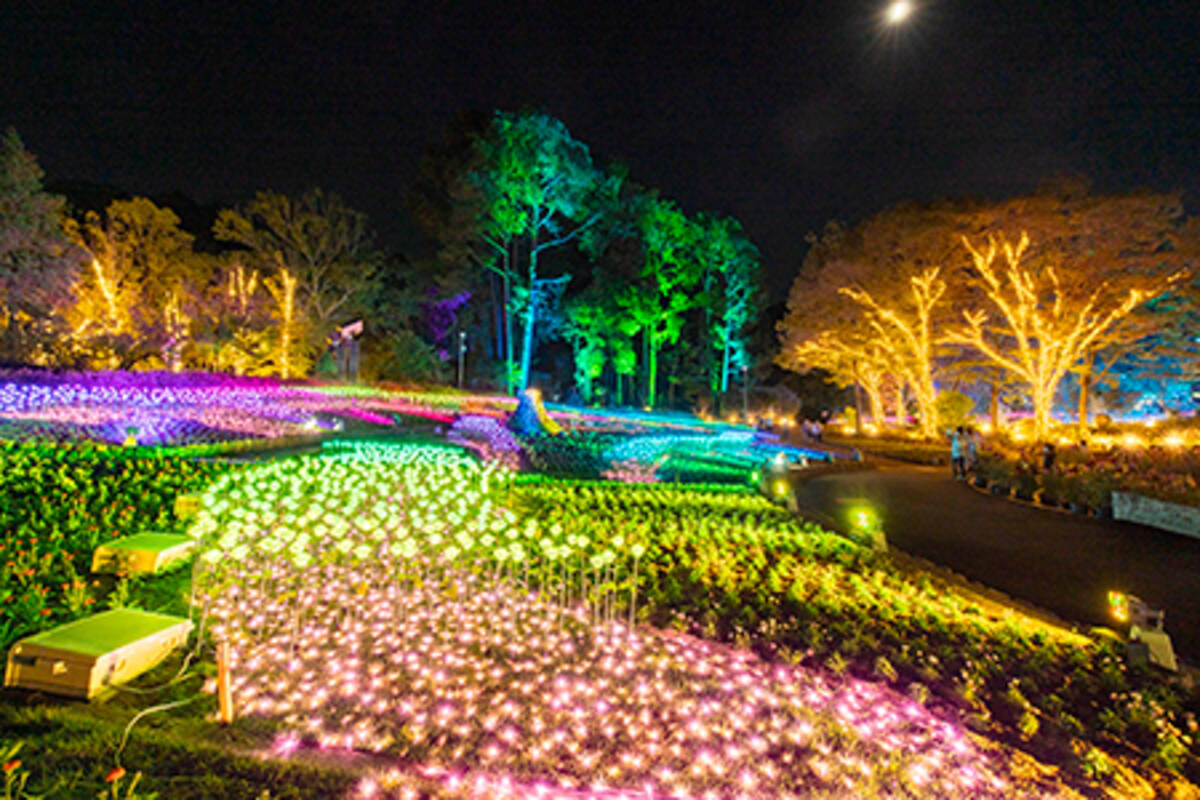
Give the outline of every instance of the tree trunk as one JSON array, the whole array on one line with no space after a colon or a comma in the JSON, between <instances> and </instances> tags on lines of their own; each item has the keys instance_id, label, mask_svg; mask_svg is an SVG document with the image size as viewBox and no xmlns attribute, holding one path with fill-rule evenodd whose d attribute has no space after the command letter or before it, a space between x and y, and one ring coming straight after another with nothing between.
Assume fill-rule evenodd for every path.
<instances>
[{"instance_id":1,"label":"tree trunk","mask_svg":"<svg viewBox=\"0 0 1200 800\"><path fill-rule=\"evenodd\" d=\"M1079 373L1079 391L1077 417L1077 425L1082 436L1085 432L1088 424L1088 407L1092 368L1094 360L1090 355Z\"/></svg>"},{"instance_id":2,"label":"tree trunk","mask_svg":"<svg viewBox=\"0 0 1200 800\"><path fill-rule=\"evenodd\" d=\"M534 231L529 254L529 292L527 304L522 346L520 381L520 389L525 390L529 385L535 325L535 315L537 304L536 299L537 254L536 231Z\"/></svg>"},{"instance_id":3,"label":"tree trunk","mask_svg":"<svg viewBox=\"0 0 1200 800\"><path fill-rule=\"evenodd\" d=\"M1000 387L998 379L990 382L990 390L989 413L992 431L997 433L1000 429L999 408Z\"/></svg>"},{"instance_id":4,"label":"tree trunk","mask_svg":"<svg viewBox=\"0 0 1200 800\"><path fill-rule=\"evenodd\" d=\"M878 429L882 429L884 425L884 409L882 389L879 385L863 385L863 391L867 394L868 402L870 408L872 420Z\"/></svg>"},{"instance_id":5,"label":"tree trunk","mask_svg":"<svg viewBox=\"0 0 1200 800\"><path fill-rule=\"evenodd\" d=\"M894 417L897 426L903 427L906 423L907 414L904 399L904 385L898 381L893 380L894 388L893 396L894 400Z\"/></svg>"},{"instance_id":6,"label":"tree trunk","mask_svg":"<svg viewBox=\"0 0 1200 800\"><path fill-rule=\"evenodd\" d=\"M503 282L504 308L503 306L505 332L504 337L504 345L505 381L508 395L512 396L514 392L513 347L513 330L511 314L511 274L506 266Z\"/></svg>"},{"instance_id":7,"label":"tree trunk","mask_svg":"<svg viewBox=\"0 0 1200 800\"><path fill-rule=\"evenodd\" d=\"M730 338L729 340L730 333L729 326L727 326L722 361L720 385L720 394L723 395L728 391L728 378L730 366L731 355Z\"/></svg>"},{"instance_id":8,"label":"tree trunk","mask_svg":"<svg viewBox=\"0 0 1200 800\"><path fill-rule=\"evenodd\" d=\"M657 377L658 361L658 343L656 337L652 336L647 336L647 385L646 406L651 409L655 409L656 401Z\"/></svg>"},{"instance_id":9,"label":"tree trunk","mask_svg":"<svg viewBox=\"0 0 1200 800\"><path fill-rule=\"evenodd\" d=\"M646 329L642 332L643 361L642 359L643 368L644 384L640 405L645 406L650 405L649 399L651 395L649 372L650 364L650 336Z\"/></svg>"},{"instance_id":10,"label":"tree trunk","mask_svg":"<svg viewBox=\"0 0 1200 800\"><path fill-rule=\"evenodd\" d=\"M856 381L854 385L855 407L855 433L861 436L862 430L863 402L862 401L862 389L860 383Z\"/></svg>"},{"instance_id":11,"label":"tree trunk","mask_svg":"<svg viewBox=\"0 0 1200 800\"><path fill-rule=\"evenodd\" d=\"M493 272L489 272L489 287L491 299L492 334L489 338L490 343L489 354L494 360L500 360L503 356L503 301L502 292L499 286L499 277Z\"/></svg>"}]
</instances>

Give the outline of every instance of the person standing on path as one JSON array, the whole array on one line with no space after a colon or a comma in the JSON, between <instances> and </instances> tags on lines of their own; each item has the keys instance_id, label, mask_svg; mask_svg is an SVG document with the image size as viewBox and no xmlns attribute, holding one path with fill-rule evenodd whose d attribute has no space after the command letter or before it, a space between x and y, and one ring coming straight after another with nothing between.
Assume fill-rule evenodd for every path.
<instances>
[{"instance_id":1,"label":"person standing on path","mask_svg":"<svg viewBox=\"0 0 1200 800\"><path fill-rule=\"evenodd\" d=\"M956 429L948 432L950 436L952 473L955 479L961 480L965 477L964 438L964 431L961 425Z\"/></svg>"},{"instance_id":2,"label":"person standing on path","mask_svg":"<svg viewBox=\"0 0 1200 800\"><path fill-rule=\"evenodd\" d=\"M974 473L977 467L979 446L978 433L973 427L969 426L965 429L964 446L964 452L965 464L964 475L970 473Z\"/></svg>"},{"instance_id":3,"label":"person standing on path","mask_svg":"<svg viewBox=\"0 0 1200 800\"><path fill-rule=\"evenodd\" d=\"M1054 468L1056 457L1056 449L1052 443L1047 442L1043 445L1042 456L1042 468L1043 472L1051 472Z\"/></svg>"}]
</instances>

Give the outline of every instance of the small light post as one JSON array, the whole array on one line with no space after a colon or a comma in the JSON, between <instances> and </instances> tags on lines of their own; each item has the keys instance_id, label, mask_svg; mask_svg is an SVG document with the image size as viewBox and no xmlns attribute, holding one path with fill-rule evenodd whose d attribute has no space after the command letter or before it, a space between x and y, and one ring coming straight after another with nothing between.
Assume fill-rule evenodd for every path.
<instances>
[{"instance_id":1,"label":"small light post","mask_svg":"<svg viewBox=\"0 0 1200 800\"><path fill-rule=\"evenodd\" d=\"M464 378L464 362L466 349L466 337L467 335L465 330L460 330L458 338L458 379L457 384L459 389L463 388Z\"/></svg>"},{"instance_id":2,"label":"small light post","mask_svg":"<svg viewBox=\"0 0 1200 800\"><path fill-rule=\"evenodd\" d=\"M743 376L743 416L746 421L749 421L748 412L748 365L743 364L741 368Z\"/></svg>"}]
</instances>

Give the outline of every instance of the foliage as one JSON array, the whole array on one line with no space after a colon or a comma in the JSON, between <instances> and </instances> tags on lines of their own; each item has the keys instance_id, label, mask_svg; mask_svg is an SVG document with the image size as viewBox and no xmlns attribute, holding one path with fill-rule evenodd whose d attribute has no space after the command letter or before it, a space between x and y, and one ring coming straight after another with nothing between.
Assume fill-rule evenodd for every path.
<instances>
[{"instance_id":1,"label":"foliage","mask_svg":"<svg viewBox=\"0 0 1200 800\"><path fill-rule=\"evenodd\" d=\"M951 390L944 390L937 395L934 406L939 430L969 424L974 404L973 399L959 392Z\"/></svg>"},{"instance_id":2,"label":"foliage","mask_svg":"<svg viewBox=\"0 0 1200 800\"><path fill-rule=\"evenodd\" d=\"M638 282L624 287L616 296L616 302L623 315L621 324L627 335L640 334L643 340L647 371L646 405L652 408L656 405L659 355L664 345L676 343L682 331L687 311L708 301L709 297L695 290L700 281L702 265L696 250L699 234L698 228L674 204L649 194L636 200L637 227L644 246L644 260Z\"/></svg>"},{"instance_id":3,"label":"foliage","mask_svg":"<svg viewBox=\"0 0 1200 800\"><path fill-rule=\"evenodd\" d=\"M561 122L545 114L497 112L485 136L477 141L482 163L470 176L482 196L477 222L482 236L507 256L502 263L502 276L508 289L524 291L522 344L516 389L528 387L542 293L548 289L539 267L540 255L577 239L604 218L605 204L619 192L620 180L615 176L606 176L594 167L587 147L573 138ZM512 242L519 240L524 244L523 259L520 263L509 255Z\"/></svg>"},{"instance_id":4,"label":"foliage","mask_svg":"<svg viewBox=\"0 0 1200 800\"><path fill-rule=\"evenodd\" d=\"M0 529L6 532L0 551L0 646L4 650L17 638L86 614L99 593L86 579L93 549L107 540L150 530L164 530L179 526L172 512L175 495L198 489L226 467L157 454L148 450L111 449L92 446L51 446L0 442Z\"/></svg>"},{"instance_id":5,"label":"foliage","mask_svg":"<svg viewBox=\"0 0 1200 800\"><path fill-rule=\"evenodd\" d=\"M68 314L75 344L81 352L82 365L95 369L125 369L144 361L156 368L181 368L183 350L191 340L191 320L198 313L193 300L201 295L207 277L205 267L192 250L193 237L179 228L180 219L169 209L159 207L146 198L139 198L111 202L102 216L88 211L82 220L68 220L67 231L76 244L90 254L91 264L76 289L76 302Z\"/></svg>"},{"instance_id":6,"label":"foliage","mask_svg":"<svg viewBox=\"0 0 1200 800\"><path fill-rule=\"evenodd\" d=\"M34 363L46 363L53 358L54 338L62 334L62 313L71 301L71 289L86 264L85 255L71 244L62 230L63 198L44 193L42 186L43 173L32 154L26 151L16 131L9 127L0 140L0 340L5 360L25 359Z\"/></svg>"}]
</instances>

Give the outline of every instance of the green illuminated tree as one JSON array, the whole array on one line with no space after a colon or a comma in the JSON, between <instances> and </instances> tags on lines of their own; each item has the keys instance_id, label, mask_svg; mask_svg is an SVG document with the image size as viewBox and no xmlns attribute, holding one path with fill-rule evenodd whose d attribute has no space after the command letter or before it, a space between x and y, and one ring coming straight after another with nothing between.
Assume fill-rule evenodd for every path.
<instances>
[{"instance_id":1,"label":"green illuminated tree","mask_svg":"<svg viewBox=\"0 0 1200 800\"><path fill-rule=\"evenodd\" d=\"M478 221L481 236L497 250L510 255L499 266L514 294L518 287L530 298L524 305L522 341L516 387L523 390L530 380L539 306L538 292L542 289L541 258L549 251L580 239L582 235L602 221L620 189L621 179L595 169L587 147L571 137L563 123L545 114L497 112L487 135L478 142L484 165L472 175L483 196Z\"/></svg>"},{"instance_id":2,"label":"green illuminated tree","mask_svg":"<svg viewBox=\"0 0 1200 800\"><path fill-rule=\"evenodd\" d=\"M62 228L63 198L45 193L42 188L42 172L33 155L26 151L16 131L10 127L0 141L0 347L3 351L2 359L24 359L37 363L47 363L54 337L61 333L61 313L71 302L72 288L86 264L86 255L71 243Z\"/></svg>"},{"instance_id":3,"label":"green illuminated tree","mask_svg":"<svg viewBox=\"0 0 1200 800\"><path fill-rule=\"evenodd\" d=\"M703 270L698 250L699 229L672 203L652 195L644 195L637 202L637 229L643 244L643 263L638 281L625 287L614 296L623 313L622 328L628 335L641 334L646 368L646 406L654 408L657 400L658 365L661 348L677 341L683 329L686 313L702 301L698 289Z\"/></svg>"},{"instance_id":4,"label":"green illuminated tree","mask_svg":"<svg viewBox=\"0 0 1200 800\"><path fill-rule=\"evenodd\" d=\"M699 247L703 270L703 291L709 301L704 304L706 337L720 356L710 374L711 388L718 397L729 391L729 377L749 365L747 350L747 327L753 323L757 313L758 280L762 261L757 249L745 235L739 222L732 218L719 218L703 215L699 219Z\"/></svg>"},{"instance_id":5,"label":"green illuminated tree","mask_svg":"<svg viewBox=\"0 0 1200 800\"><path fill-rule=\"evenodd\" d=\"M615 312L608 293L601 291L588 291L575 298L566 305L565 337L573 347L575 366L575 383L584 402L591 404L594 399L594 382L600 378L609 359L610 342L617 331L615 325Z\"/></svg>"}]
</instances>

